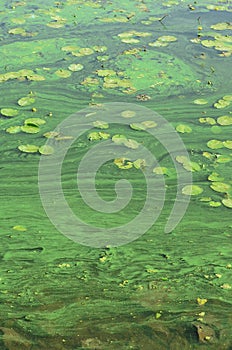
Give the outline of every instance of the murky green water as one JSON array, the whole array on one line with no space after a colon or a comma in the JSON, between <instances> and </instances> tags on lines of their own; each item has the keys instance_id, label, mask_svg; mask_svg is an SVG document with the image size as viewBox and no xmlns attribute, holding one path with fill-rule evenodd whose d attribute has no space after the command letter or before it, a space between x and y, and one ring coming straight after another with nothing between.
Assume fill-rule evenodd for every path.
<instances>
[{"instance_id":1,"label":"murky green water","mask_svg":"<svg viewBox=\"0 0 232 350\"><path fill-rule=\"evenodd\" d=\"M51 349L57 350L94 349L199 349L232 349L231 323L232 285L231 230L232 184L231 175L232 149L231 80L230 76L232 47L231 24L232 1L199 1L190 5L188 1L119 1L89 1L73 0L58 2L42 1L35 2L2 2L0 6L1 28L0 97L1 173L1 262L0 267L1 299L0 350ZM45 133L53 130L70 115L87 107L99 108L111 102L131 103L143 106L162 115L177 130L187 149L192 163L181 163L193 175L193 183L201 188L199 195L192 195L189 207L182 220L170 234L163 231L176 197L177 175L166 148L144 131L136 131L125 125L112 124L107 130L95 128L95 132L105 131L111 135L121 134L142 144L157 156L160 166L166 168L164 177L166 186L165 205L157 221L144 235L129 244L117 247L93 248L76 243L61 234L48 219L41 203L38 184L38 168L41 157L38 148L46 143ZM62 185L66 200L75 214L91 225L109 227L125 224L140 212L146 197L146 183L140 168L120 169L111 160L101 167L96 178L96 187L101 197L108 201L115 198L114 182L123 178L130 180L134 190L131 202L119 213L108 214L95 212L83 202L76 188L77 166L87 151L103 141L90 141L87 132L70 147L62 168ZM22 152L18 147L27 144L38 146L35 153ZM24 122L29 118L40 118L47 122L39 127L35 122ZM65 144L64 134L59 134L53 142ZM32 99L32 103L18 102L23 96Z\"/></svg>"}]
</instances>

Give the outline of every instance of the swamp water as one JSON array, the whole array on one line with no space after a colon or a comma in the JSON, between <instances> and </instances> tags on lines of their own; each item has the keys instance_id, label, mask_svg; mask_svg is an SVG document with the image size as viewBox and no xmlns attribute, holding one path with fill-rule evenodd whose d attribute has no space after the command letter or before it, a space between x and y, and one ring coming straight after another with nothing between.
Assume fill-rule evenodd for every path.
<instances>
[{"instance_id":1,"label":"swamp water","mask_svg":"<svg viewBox=\"0 0 232 350\"><path fill-rule=\"evenodd\" d=\"M58 2L50 1L19 1L1 2L0 93L1 211L1 261L0 268L1 298L0 349L5 350L146 349L232 349L231 316L232 261L231 252L232 224L232 184L231 175L232 153L231 76L232 30L230 1L197 1L190 5L188 1L93 1L72 0ZM120 179L128 179L133 187L133 195L128 205L117 213L101 213L89 208L81 198L76 185L77 167L86 152L116 135L122 135L134 142L124 142L124 148L141 143L154 154L159 162L152 176L164 178L166 187L165 204L158 219L147 232L128 244L112 247L107 245L97 248L76 243L57 230L47 216L41 202L38 183L38 171L41 158L52 159L53 148L43 147L48 140L61 147L70 141L69 134L53 130L69 116L88 107L95 112L110 103L125 103L128 125L111 124L99 123L71 144L62 166L62 188L66 200L75 215L92 226L108 228L125 224L141 212L147 194L142 162L133 163L126 159L113 159L100 167L96 177L96 190L104 201L115 200L115 183ZM128 111L128 103L154 111L167 120L181 138L189 154L189 160L180 156L175 161L182 170L192 175L194 187L182 187L183 196L191 194L190 204L181 222L170 233L165 233L165 226L175 201L177 188L177 174L173 162L164 146L138 125L133 125L133 117Z\"/></svg>"}]
</instances>

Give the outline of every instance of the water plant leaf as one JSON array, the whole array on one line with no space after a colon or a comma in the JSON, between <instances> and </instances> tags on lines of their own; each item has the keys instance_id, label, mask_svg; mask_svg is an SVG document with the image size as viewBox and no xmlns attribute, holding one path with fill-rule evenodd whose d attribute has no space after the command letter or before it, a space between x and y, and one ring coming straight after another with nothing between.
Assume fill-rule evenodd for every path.
<instances>
[{"instance_id":1,"label":"water plant leaf","mask_svg":"<svg viewBox=\"0 0 232 350\"><path fill-rule=\"evenodd\" d=\"M202 193L203 191L203 190L200 186L196 185L187 185L182 188L182 193L186 195L198 195Z\"/></svg>"},{"instance_id":2,"label":"water plant leaf","mask_svg":"<svg viewBox=\"0 0 232 350\"><path fill-rule=\"evenodd\" d=\"M39 118L27 118L24 122L25 125L30 125L39 126L44 124L47 122L43 119Z\"/></svg>"},{"instance_id":3,"label":"water plant leaf","mask_svg":"<svg viewBox=\"0 0 232 350\"><path fill-rule=\"evenodd\" d=\"M223 142L219 140L211 140L207 142L207 147L211 148L212 149L219 149L224 147Z\"/></svg>"},{"instance_id":4,"label":"water plant leaf","mask_svg":"<svg viewBox=\"0 0 232 350\"><path fill-rule=\"evenodd\" d=\"M215 125L216 123L215 119L211 117L204 117L206 118L201 117L200 119L199 117L199 122L202 123L204 123L210 125Z\"/></svg>"},{"instance_id":5,"label":"water plant leaf","mask_svg":"<svg viewBox=\"0 0 232 350\"><path fill-rule=\"evenodd\" d=\"M59 77L63 78L67 78L71 76L72 72L71 74L71 71L63 69L60 69L56 71L55 70L55 74Z\"/></svg>"},{"instance_id":6,"label":"water plant leaf","mask_svg":"<svg viewBox=\"0 0 232 350\"><path fill-rule=\"evenodd\" d=\"M122 112L121 115L122 117L127 118L131 118L135 116L136 114L136 112L134 111L128 110L126 110Z\"/></svg>"},{"instance_id":7,"label":"water plant leaf","mask_svg":"<svg viewBox=\"0 0 232 350\"><path fill-rule=\"evenodd\" d=\"M219 181L219 182L224 180L224 178L220 176L221 175L216 172L212 172L208 177L208 181L209 180L214 182Z\"/></svg>"},{"instance_id":8,"label":"water plant leaf","mask_svg":"<svg viewBox=\"0 0 232 350\"><path fill-rule=\"evenodd\" d=\"M74 72L82 70L84 67L82 64L72 64L71 65L70 64L68 68L71 72L72 71Z\"/></svg>"},{"instance_id":9,"label":"water plant leaf","mask_svg":"<svg viewBox=\"0 0 232 350\"><path fill-rule=\"evenodd\" d=\"M133 166L137 169L142 169L146 166L146 162L145 159L138 159L133 162Z\"/></svg>"},{"instance_id":10,"label":"water plant leaf","mask_svg":"<svg viewBox=\"0 0 232 350\"><path fill-rule=\"evenodd\" d=\"M232 208L232 198L226 198L222 199L222 204L228 208Z\"/></svg>"},{"instance_id":11,"label":"water plant leaf","mask_svg":"<svg viewBox=\"0 0 232 350\"><path fill-rule=\"evenodd\" d=\"M94 121L93 124L94 127L102 129L107 129L109 128L109 124L107 122L101 121L97 120L99 121Z\"/></svg>"},{"instance_id":12,"label":"water plant leaf","mask_svg":"<svg viewBox=\"0 0 232 350\"><path fill-rule=\"evenodd\" d=\"M194 104L201 105L203 105L208 103L208 101L204 99L196 99L192 102L194 102Z\"/></svg>"},{"instance_id":13,"label":"water plant leaf","mask_svg":"<svg viewBox=\"0 0 232 350\"><path fill-rule=\"evenodd\" d=\"M132 149L137 149L139 147L139 143L136 141L132 139L127 139L124 143L125 146Z\"/></svg>"},{"instance_id":14,"label":"water plant leaf","mask_svg":"<svg viewBox=\"0 0 232 350\"><path fill-rule=\"evenodd\" d=\"M18 110L10 108L2 108L0 111L3 116L9 117L13 117L17 116L19 112L18 111Z\"/></svg>"},{"instance_id":15,"label":"water plant leaf","mask_svg":"<svg viewBox=\"0 0 232 350\"><path fill-rule=\"evenodd\" d=\"M220 125L226 126L227 125L232 125L232 116L221 116L217 118L217 123Z\"/></svg>"},{"instance_id":16,"label":"water plant leaf","mask_svg":"<svg viewBox=\"0 0 232 350\"><path fill-rule=\"evenodd\" d=\"M44 146L40 146L38 150L40 154L45 155L50 155L54 153L54 148L48 145L42 145Z\"/></svg>"},{"instance_id":17,"label":"water plant leaf","mask_svg":"<svg viewBox=\"0 0 232 350\"><path fill-rule=\"evenodd\" d=\"M190 126L182 124L180 124L176 126L176 130L181 133L190 133L192 132L192 128Z\"/></svg>"},{"instance_id":18,"label":"water plant leaf","mask_svg":"<svg viewBox=\"0 0 232 350\"><path fill-rule=\"evenodd\" d=\"M99 140L106 139L110 138L110 134L103 132L92 132L88 135L88 139L91 141L94 141Z\"/></svg>"},{"instance_id":19,"label":"water plant leaf","mask_svg":"<svg viewBox=\"0 0 232 350\"><path fill-rule=\"evenodd\" d=\"M38 152L39 147L35 145L29 144L25 145L22 145L18 146L18 148L21 152L30 153L34 153Z\"/></svg>"},{"instance_id":20,"label":"water plant leaf","mask_svg":"<svg viewBox=\"0 0 232 350\"><path fill-rule=\"evenodd\" d=\"M21 126L17 125L18 126L12 126L6 129L6 132L11 134L15 134L21 132Z\"/></svg>"},{"instance_id":21,"label":"water plant leaf","mask_svg":"<svg viewBox=\"0 0 232 350\"><path fill-rule=\"evenodd\" d=\"M113 142L118 145L123 145L127 140L126 136L119 134L117 134L113 136L112 139Z\"/></svg>"},{"instance_id":22,"label":"water plant leaf","mask_svg":"<svg viewBox=\"0 0 232 350\"><path fill-rule=\"evenodd\" d=\"M227 141L223 141L224 148L225 147L229 149L232 149L232 141L230 140L225 140Z\"/></svg>"},{"instance_id":23,"label":"water plant leaf","mask_svg":"<svg viewBox=\"0 0 232 350\"><path fill-rule=\"evenodd\" d=\"M38 133L40 130L40 128L38 126L34 125L26 125L28 124L21 126L21 131L26 132L24 133L34 134Z\"/></svg>"},{"instance_id":24,"label":"water plant leaf","mask_svg":"<svg viewBox=\"0 0 232 350\"><path fill-rule=\"evenodd\" d=\"M17 231L23 232L27 231L27 228L24 226L20 225L16 225L12 227L14 228L13 229Z\"/></svg>"},{"instance_id":25,"label":"water plant leaf","mask_svg":"<svg viewBox=\"0 0 232 350\"><path fill-rule=\"evenodd\" d=\"M215 201L210 201L209 204L211 207L217 207L221 206L221 202Z\"/></svg>"},{"instance_id":26,"label":"water plant leaf","mask_svg":"<svg viewBox=\"0 0 232 350\"><path fill-rule=\"evenodd\" d=\"M220 182L213 182L210 186L214 191L222 193L227 193L229 190L231 186L228 184Z\"/></svg>"},{"instance_id":27,"label":"water plant leaf","mask_svg":"<svg viewBox=\"0 0 232 350\"><path fill-rule=\"evenodd\" d=\"M35 98L34 98L30 96L28 96L20 98L17 102L18 102L18 105L23 106L27 106L33 104L35 102Z\"/></svg>"},{"instance_id":28,"label":"water plant leaf","mask_svg":"<svg viewBox=\"0 0 232 350\"><path fill-rule=\"evenodd\" d=\"M114 161L114 163L118 168L123 169L129 169L133 167L133 163L125 158L116 158Z\"/></svg>"}]
</instances>

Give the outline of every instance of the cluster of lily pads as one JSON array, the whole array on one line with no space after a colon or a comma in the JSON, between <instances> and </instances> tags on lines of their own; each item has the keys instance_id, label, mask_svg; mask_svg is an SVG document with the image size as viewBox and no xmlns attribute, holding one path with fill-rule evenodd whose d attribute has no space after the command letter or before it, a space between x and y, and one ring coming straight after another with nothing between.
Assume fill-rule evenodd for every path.
<instances>
[{"instance_id":1,"label":"cluster of lily pads","mask_svg":"<svg viewBox=\"0 0 232 350\"><path fill-rule=\"evenodd\" d=\"M191 42L200 44L204 47L209 48L213 48L217 51L219 52L219 56L223 57L227 57L231 56L232 52L232 36L227 33L231 33L232 27L231 23L227 22L220 22L222 23L217 23L213 25L211 25L211 29L215 30L216 31L225 31L225 34L223 35L219 32L205 32L199 33L198 38L191 39Z\"/></svg>"}]
</instances>

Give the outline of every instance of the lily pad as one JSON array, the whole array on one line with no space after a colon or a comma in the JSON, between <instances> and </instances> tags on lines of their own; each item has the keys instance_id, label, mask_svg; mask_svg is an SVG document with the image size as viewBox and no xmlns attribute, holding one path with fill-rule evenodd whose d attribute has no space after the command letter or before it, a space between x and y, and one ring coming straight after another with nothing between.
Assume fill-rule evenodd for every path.
<instances>
[{"instance_id":1,"label":"lily pad","mask_svg":"<svg viewBox=\"0 0 232 350\"><path fill-rule=\"evenodd\" d=\"M225 140L227 141L223 141L224 148L225 147L229 149L232 149L232 141L230 140Z\"/></svg>"},{"instance_id":2,"label":"lily pad","mask_svg":"<svg viewBox=\"0 0 232 350\"><path fill-rule=\"evenodd\" d=\"M194 102L194 104L200 105L204 105L208 103L208 101L204 99L196 99L192 102Z\"/></svg>"},{"instance_id":3,"label":"lily pad","mask_svg":"<svg viewBox=\"0 0 232 350\"><path fill-rule=\"evenodd\" d=\"M67 78L71 76L72 73L68 70L62 69L58 69L60 70L55 71L55 74L59 77L63 78Z\"/></svg>"},{"instance_id":4,"label":"lily pad","mask_svg":"<svg viewBox=\"0 0 232 350\"><path fill-rule=\"evenodd\" d=\"M18 146L18 148L21 152L30 153L34 153L38 152L39 147L35 145L28 144L26 145L22 145Z\"/></svg>"},{"instance_id":5,"label":"lily pad","mask_svg":"<svg viewBox=\"0 0 232 350\"><path fill-rule=\"evenodd\" d=\"M177 131L181 133L190 133L192 132L192 128L187 125L181 124L179 124L176 128Z\"/></svg>"},{"instance_id":6,"label":"lily pad","mask_svg":"<svg viewBox=\"0 0 232 350\"><path fill-rule=\"evenodd\" d=\"M82 70L84 67L82 64L72 64L71 65L70 64L68 68L71 72L72 71L74 72Z\"/></svg>"},{"instance_id":7,"label":"lily pad","mask_svg":"<svg viewBox=\"0 0 232 350\"><path fill-rule=\"evenodd\" d=\"M133 166L137 169L142 169L146 166L146 162L145 159L138 159L133 162Z\"/></svg>"},{"instance_id":8,"label":"lily pad","mask_svg":"<svg viewBox=\"0 0 232 350\"><path fill-rule=\"evenodd\" d=\"M136 112L130 110L126 110L122 112L121 115L122 117L126 118L130 118L135 116L136 114Z\"/></svg>"},{"instance_id":9,"label":"lily pad","mask_svg":"<svg viewBox=\"0 0 232 350\"><path fill-rule=\"evenodd\" d=\"M210 125L215 125L216 123L215 119L211 117L204 117L206 118L201 117L200 119L199 117L199 122L202 123L204 123Z\"/></svg>"},{"instance_id":10,"label":"lily pad","mask_svg":"<svg viewBox=\"0 0 232 350\"><path fill-rule=\"evenodd\" d=\"M220 182L224 180L224 178L219 175L219 174L215 172L211 172L213 173L208 176L208 180L215 182L219 181Z\"/></svg>"},{"instance_id":11,"label":"lily pad","mask_svg":"<svg viewBox=\"0 0 232 350\"><path fill-rule=\"evenodd\" d=\"M224 126L228 125L232 125L232 116L221 116L217 118L217 123L220 125L224 125Z\"/></svg>"},{"instance_id":12,"label":"lily pad","mask_svg":"<svg viewBox=\"0 0 232 350\"><path fill-rule=\"evenodd\" d=\"M93 121L93 126L97 128L103 129L107 129L109 128L109 124L107 122L101 121L95 121L94 123Z\"/></svg>"},{"instance_id":13,"label":"lily pad","mask_svg":"<svg viewBox=\"0 0 232 350\"><path fill-rule=\"evenodd\" d=\"M50 155L54 153L54 148L50 146L46 145L44 145L40 147L39 148L38 150L40 154L45 155Z\"/></svg>"},{"instance_id":14,"label":"lily pad","mask_svg":"<svg viewBox=\"0 0 232 350\"><path fill-rule=\"evenodd\" d=\"M125 158L116 158L114 161L114 163L118 168L123 169L129 169L133 167L133 163Z\"/></svg>"},{"instance_id":15,"label":"lily pad","mask_svg":"<svg viewBox=\"0 0 232 350\"><path fill-rule=\"evenodd\" d=\"M92 132L88 135L88 139L91 141L94 141L99 140L106 139L110 138L110 134L103 132Z\"/></svg>"},{"instance_id":16,"label":"lily pad","mask_svg":"<svg viewBox=\"0 0 232 350\"><path fill-rule=\"evenodd\" d=\"M203 191L203 190L200 186L196 185L187 185L182 188L182 193L186 195L198 195L202 193Z\"/></svg>"},{"instance_id":17,"label":"lily pad","mask_svg":"<svg viewBox=\"0 0 232 350\"><path fill-rule=\"evenodd\" d=\"M214 191L222 193L227 193L231 187L230 185L225 183L219 182L213 182L210 186Z\"/></svg>"},{"instance_id":18,"label":"lily pad","mask_svg":"<svg viewBox=\"0 0 232 350\"><path fill-rule=\"evenodd\" d=\"M211 207L217 207L221 206L221 202L215 201L210 201L209 204Z\"/></svg>"},{"instance_id":19,"label":"lily pad","mask_svg":"<svg viewBox=\"0 0 232 350\"><path fill-rule=\"evenodd\" d=\"M222 199L222 204L228 208L232 208L232 198L226 198Z\"/></svg>"},{"instance_id":20,"label":"lily pad","mask_svg":"<svg viewBox=\"0 0 232 350\"><path fill-rule=\"evenodd\" d=\"M27 231L27 228L24 226L19 225L15 225L14 227L13 225L13 229L17 231L23 232Z\"/></svg>"},{"instance_id":21,"label":"lily pad","mask_svg":"<svg viewBox=\"0 0 232 350\"><path fill-rule=\"evenodd\" d=\"M6 132L11 134L15 134L21 132L21 126L17 125L19 126L12 126L6 129Z\"/></svg>"},{"instance_id":22,"label":"lily pad","mask_svg":"<svg viewBox=\"0 0 232 350\"><path fill-rule=\"evenodd\" d=\"M38 126L32 125L25 125L21 126L21 131L26 132L24 133L34 134L38 133L40 130Z\"/></svg>"},{"instance_id":23,"label":"lily pad","mask_svg":"<svg viewBox=\"0 0 232 350\"><path fill-rule=\"evenodd\" d=\"M127 140L126 136L119 134L117 134L113 136L112 139L113 142L118 145L123 145Z\"/></svg>"},{"instance_id":24,"label":"lily pad","mask_svg":"<svg viewBox=\"0 0 232 350\"><path fill-rule=\"evenodd\" d=\"M124 143L125 146L132 149L137 149L139 147L139 143L136 141L132 139L127 139Z\"/></svg>"},{"instance_id":25,"label":"lily pad","mask_svg":"<svg viewBox=\"0 0 232 350\"><path fill-rule=\"evenodd\" d=\"M29 118L25 120L24 123L24 124L29 125L39 126L44 124L47 122L43 119L39 118Z\"/></svg>"},{"instance_id":26,"label":"lily pad","mask_svg":"<svg viewBox=\"0 0 232 350\"><path fill-rule=\"evenodd\" d=\"M207 146L212 149L219 149L224 147L223 142L219 140L211 140L207 142Z\"/></svg>"},{"instance_id":27,"label":"lily pad","mask_svg":"<svg viewBox=\"0 0 232 350\"><path fill-rule=\"evenodd\" d=\"M33 104L35 102L35 98L34 98L30 96L25 96L27 97L23 97L18 100L18 105L23 106L27 106Z\"/></svg>"},{"instance_id":28,"label":"lily pad","mask_svg":"<svg viewBox=\"0 0 232 350\"><path fill-rule=\"evenodd\" d=\"M19 112L17 111L19 110L8 108L2 108L0 111L3 116L9 117L13 117L17 116Z\"/></svg>"}]
</instances>

